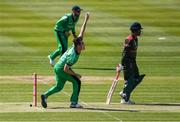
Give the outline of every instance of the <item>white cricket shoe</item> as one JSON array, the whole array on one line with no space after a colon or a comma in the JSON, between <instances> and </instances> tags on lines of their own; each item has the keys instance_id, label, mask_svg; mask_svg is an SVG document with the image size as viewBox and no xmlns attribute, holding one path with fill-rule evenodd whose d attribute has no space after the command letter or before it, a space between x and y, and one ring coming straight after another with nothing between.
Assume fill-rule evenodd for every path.
<instances>
[{"instance_id":1,"label":"white cricket shoe","mask_svg":"<svg viewBox=\"0 0 180 122\"><path fill-rule=\"evenodd\" d=\"M135 105L135 102L130 100L126 103L133 105L134 103Z\"/></svg>"},{"instance_id":2,"label":"white cricket shoe","mask_svg":"<svg viewBox=\"0 0 180 122\"><path fill-rule=\"evenodd\" d=\"M119 94L122 99L127 96L125 95L127 94L124 94L122 90Z\"/></svg>"},{"instance_id":3,"label":"white cricket shoe","mask_svg":"<svg viewBox=\"0 0 180 122\"><path fill-rule=\"evenodd\" d=\"M51 66L54 66L55 64L54 60L51 59L50 55L48 55L49 62Z\"/></svg>"},{"instance_id":4,"label":"white cricket shoe","mask_svg":"<svg viewBox=\"0 0 180 122\"><path fill-rule=\"evenodd\" d=\"M123 99L122 98L120 103L123 104L127 104L127 102Z\"/></svg>"},{"instance_id":5,"label":"white cricket shoe","mask_svg":"<svg viewBox=\"0 0 180 122\"><path fill-rule=\"evenodd\" d=\"M70 108L83 108L83 106L77 103L78 104L72 104L71 102Z\"/></svg>"},{"instance_id":6,"label":"white cricket shoe","mask_svg":"<svg viewBox=\"0 0 180 122\"><path fill-rule=\"evenodd\" d=\"M130 100L126 102L124 99L121 99L121 102L119 103L123 104L134 105L136 103Z\"/></svg>"}]
</instances>

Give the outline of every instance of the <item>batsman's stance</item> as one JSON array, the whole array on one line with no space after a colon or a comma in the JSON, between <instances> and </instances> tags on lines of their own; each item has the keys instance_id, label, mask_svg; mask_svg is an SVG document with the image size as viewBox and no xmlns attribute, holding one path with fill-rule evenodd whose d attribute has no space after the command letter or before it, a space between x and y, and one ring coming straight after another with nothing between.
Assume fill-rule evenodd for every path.
<instances>
[{"instance_id":1,"label":"batsman's stance","mask_svg":"<svg viewBox=\"0 0 180 122\"><path fill-rule=\"evenodd\" d=\"M64 53L54 67L54 69L56 76L56 85L49 89L48 91L41 95L41 103L44 108L48 107L47 106L47 104L46 99L51 95L62 90L66 82L66 81L70 81L72 83L73 87L73 92L70 101L71 101L70 108L81 108L83 107L79 104L78 103L78 97L80 92L81 84L81 80L80 82L81 75L78 74L74 72L71 68L71 66L75 64L77 61L79 57L82 50L86 48L85 47L83 40L83 37L87 22L89 18L89 13L86 13L85 16L85 18L82 26L80 32L79 36L73 40L74 45L68 50Z\"/></svg>"},{"instance_id":2,"label":"batsman's stance","mask_svg":"<svg viewBox=\"0 0 180 122\"><path fill-rule=\"evenodd\" d=\"M131 34L125 40L124 49L122 55L122 59L121 63L123 67L124 74L124 78L125 82L123 90L120 92L121 100L121 104L135 104L134 102L130 100L130 96L132 92L136 87L143 79L145 75L145 74L140 75L139 72L138 67L136 63L136 59L138 44L138 39L137 37L141 35L141 30L144 28L142 28L140 23L136 22L135 22L130 26Z\"/></svg>"},{"instance_id":3,"label":"batsman's stance","mask_svg":"<svg viewBox=\"0 0 180 122\"><path fill-rule=\"evenodd\" d=\"M54 60L57 56L62 55L63 55L63 54L68 48L68 38L70 34L69 31L71 31L73 35L74 38L77 38L75 30L75 26L77 23L79 19L80 13L82 9L78 6L73 6L72 9L72 13L68 14L65 14L62 18L58 20L55 26L54 31L57 41L58 45L58 49L57 49L49 55L48 56L49 61L52 66L56 65L55 64Z\"/></svg>"}]
</instances>

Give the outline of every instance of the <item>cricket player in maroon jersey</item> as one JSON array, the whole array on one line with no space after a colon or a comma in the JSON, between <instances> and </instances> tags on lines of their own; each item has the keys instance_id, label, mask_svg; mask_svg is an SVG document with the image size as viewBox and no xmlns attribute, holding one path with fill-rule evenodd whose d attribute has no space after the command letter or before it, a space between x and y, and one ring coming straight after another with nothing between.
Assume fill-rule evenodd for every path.
<instances>
[{"instance_id":1,"label":"cricket player in maroon jersey","mask_svg":"<svg viewBox=\"0 0 180 122\"><path fill-rule=\"evenodd\" d=\"M135 104L135 102L131 101L130 98L132 92L136 87L143 79L145 75L145 74L140 75L138 67L136 62L136 58L138 46L138 36L142 35L141 34L141 30L143 29L140 23L138 22L134 22L130 27L131 34L125 39L124 47L122 55L121 65L123 66L124 79L125 81L123 90L119 93L121 97L121 104Z\"/></svg>"}]
</instances>

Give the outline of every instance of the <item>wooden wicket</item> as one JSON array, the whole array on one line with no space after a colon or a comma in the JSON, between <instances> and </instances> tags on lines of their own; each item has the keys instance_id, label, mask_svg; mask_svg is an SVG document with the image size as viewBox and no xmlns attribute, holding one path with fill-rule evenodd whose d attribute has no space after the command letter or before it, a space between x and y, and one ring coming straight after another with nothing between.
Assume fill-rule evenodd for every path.
<instances>
[{"instance_id":1,"label":"wooden wicket","mask_svg":"<svg viewBox=\"0 0 180 122\"><path fill-rule=\"evenodd\" d=\"M36 107L37 107L37 74L35 72L33 75L33 106Z\"/></svg>"}]
</instances>

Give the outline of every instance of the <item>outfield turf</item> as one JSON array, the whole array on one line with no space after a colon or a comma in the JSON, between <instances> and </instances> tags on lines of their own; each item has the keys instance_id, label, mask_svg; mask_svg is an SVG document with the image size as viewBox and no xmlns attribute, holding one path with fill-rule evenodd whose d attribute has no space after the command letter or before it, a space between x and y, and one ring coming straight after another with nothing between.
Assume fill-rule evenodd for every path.
<instances>
[{"instance_id":1,"label":"outfield turf","mask_svg":"<svg viewBox=\"0 0 180 122\"><path fill-rule=\"evenodd\" d=\"M180 47L180 33L179 29L180 25L180 0L175 0L112 0L114 1L105 0L101 1L97 0L86 1L82 0L0 0L0 121L104 121L180 121ZM56 49L57 45L53 31L54 23L65 13L71 12L71 7L76 4L80 5L85 11L90 11L90 18L85 36L86 49L81 55L77 64L73 66L74 70L87 77L82 84L80 101L89 105L93 108L99 107L102 110L72 110L67 108L69 104L69 94L71 94L71 85L68 83L63 92L56 94L49 99L50 106L58 108L55 110L43 110L38 103L38 112L29 106L32 100L32 81L31 77L33 72L35 72L43 77L51 76L51 82L54 74L51 66L48 64L47 55ZM129 26L133 21L138 21L142 23L143 29L144 27L142 36L139 40L139 45L137 61L139 65L140 71L147 75L143 82L135 91L132 95L132 99L140 105L132 106L123 106L119 105L119 98L118 93L122 87L123 81L121 79L113 97L113 105L109 106L105 105L106 94L114 77L115 73L114 69L116 64L120 62L124 38L129 34ZM39 81L38 88L38 94L40 94L52 86L52 82L43 83ZM80 19L77 25L77 32L79 32L84 16L82 11ZM72 35L69 39L69 47L72 43ZM112 107L112 111L108 110Z\"/></svg>"}]
</instances>

